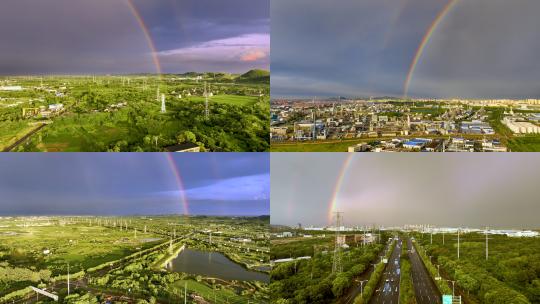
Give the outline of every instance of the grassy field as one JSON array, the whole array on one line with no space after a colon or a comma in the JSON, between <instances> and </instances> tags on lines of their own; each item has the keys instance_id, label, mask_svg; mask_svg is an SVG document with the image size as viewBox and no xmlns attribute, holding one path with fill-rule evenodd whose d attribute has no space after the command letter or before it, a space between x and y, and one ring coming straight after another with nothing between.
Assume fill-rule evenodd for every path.
<instances>
[{"instance_id":1,"label":"grassy field","mask_svg":"<svg viewBox=\"0 0 540 304\"><path fill-rule=\"evenodd\" d=\"M253 96L226 95L215 95L209 98L209 102L213 102L227 104L242 106L250 105L259 101L259 97ZM188 99L193 101L204 102L206 98L202 97L189 97Z\"/></svg>"},{"instance_id":2,"label":"grassy field","mask_svg":"<svg viewBox=\"0 0 540 304\"><path fill-rule=\"evenodd\" d=\"M15 77L0 77L0 80L8 79L10 83L21 86L23 90L12 92L0 92L0 148L7 146L30 132L30 124L48 120L52 122L14 150L29 152L39 151L94 152L118 151L125 152L137 151L156 152L166 151L167 147L188 143L197 145L204 151L267 151L269 147L269 78L260 71L240 75L205 73L174 75L124 75L89 77L85 76ZM205 115L204 94L205 90L214 94L209 100L209 116ZM52 104L63 104L62 111L48 111ZM161 111L161 96L165 96L166 112ZM35 108L35 113L23 115L24 108Z\"/></svg>"},{"instance_id":3,"label":"grassy field","mask_svg":"<svg viewBox=\"0 0 540 304\"><path fill-rule=\"evenodd\" d=\"M45 222L41 222L39 226L34 226L35 222L28 227L9 226L0 229L0 260L8 262L11 266L20 267L33 267L37 269L42 269L46 268L52 270L53 275L65 272L67 262L69 263L73 272L93 267L106 262L115 260L134 252L139 248L151 247L156 242L143 242L143 238L152 238L156 235L139 233L137 239L132 232L120 231L98 226L88 227L81 225L70 225L64 226ZM43 254L44 250L49 250L50 254Z\"/></svg>"},{"instance_id":4,"label":"grassy field","mask_svg":"<svg viewBox=\"0 0 540 304\"><path fill-rule=\"evenodd\" d=\"M292 144L280 144L272 143L270 150L272 152L347 152L348 147L365 141L367 140L357 139L355 140L351 140L331 142L324 143L316 142L303 142Z\"/></svg>"},{"instance_id":5,"label":"grassy field","mask_svg":"<svg viewBox=\"0 0 540 304\"><path fill-rule=\"evenodd\" d=\"M106 143L129 139L130 137L128 125L120 122L113 123L110 119L111 114L99 113L76 116L71 115L57 119L43 131L36 135L37 147L41 150L49 152L76 152L81 150L90 152L95 151L100 151L106 148Z\"/></svg>"},{"instance_id":6,"label":"grassy field","mask_svg":"<svg viewBox=\"0 0 540 304\"><path fill-rule=\"evenodd\" d=\"M536 152L540 151L540 135L533 135L535 136L514 137L508 140L508 146L512 152Z\"/></svg>"},{"instance_id":7,"label":"grassy field","mask_svg":"<svg viewBox=\"0 0 540 304\"><path fill-rule=\"evenodd\" d=\"M433 116L441 115L445 113L446 111L446 109L437 107L411 107L410 110L411 112L416 113L430 114Z\"/></svg>"},{"instance_id":8,"label":"grassy field","mask_svg":"<svg viewBox=\"0 0 540 304\"><path fill-rule=\"evenodd\" d=\"M14 121L10 122L0 122L0 150L2 150L6 147L13 143L36 127L37 126L30 126L27 122L23 121Z\"/></svg>"}]
</instances>

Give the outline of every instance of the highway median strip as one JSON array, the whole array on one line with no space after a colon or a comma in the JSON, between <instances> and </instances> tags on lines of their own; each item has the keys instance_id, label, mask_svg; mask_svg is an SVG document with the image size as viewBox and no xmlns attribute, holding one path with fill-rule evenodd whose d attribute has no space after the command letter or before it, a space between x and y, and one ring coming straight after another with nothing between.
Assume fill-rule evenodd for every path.
<instances>
[{"instance_id":1,"label":"highway median strip","mask_svg":"<svg viewBox=\"0 0 540 304\"><path fill-rule=\"evenodd\" d=\"M355 298L354 304L363 304L368 303L373 295L380 280L384 271L386 264L379 262L375 267L375 269L364 288L363 293ZM384 258L388 260L392 253L394 249L396 242L394 239L389 247L389 249L385 255Z\"/></svg>"},{"instance_id":2,"label":"highway median strip","mask_svg":"<svg viewBox=\"0 0 540 304\"><path fill-rule=\"evenodd\" d=\"M400 295L399 300L400 304L417 304L416 299L414 287L412 279L411 264L408 254L407 242L402 242L402 249L400 259Z\"/></svg>"}]
</instances>

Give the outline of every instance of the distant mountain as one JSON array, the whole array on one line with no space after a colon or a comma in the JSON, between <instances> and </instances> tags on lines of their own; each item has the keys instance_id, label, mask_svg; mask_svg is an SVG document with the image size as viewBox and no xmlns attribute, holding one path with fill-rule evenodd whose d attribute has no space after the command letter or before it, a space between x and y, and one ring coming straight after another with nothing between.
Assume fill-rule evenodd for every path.
<instances>
[{"instance_id":1,"label":"distant mountain","mask_svg":"<svg viewBox=\"0 0 540 304\"><path fill-rule=\"evenodd\" d=\"M269 84L270 78L270 72L265 70L255 69L253 69L241 75L237 78L237 81L244 82L268 82Z\"/></svg>"}]
</instances>

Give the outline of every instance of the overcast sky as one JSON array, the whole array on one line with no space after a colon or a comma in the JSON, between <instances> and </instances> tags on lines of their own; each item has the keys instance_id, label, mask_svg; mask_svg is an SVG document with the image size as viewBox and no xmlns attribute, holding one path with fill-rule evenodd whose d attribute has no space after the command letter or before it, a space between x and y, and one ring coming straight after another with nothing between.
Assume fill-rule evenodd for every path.
<instances>
[{"instance_id":1,"label":"overcast sky","mask_svg":"<svg viewBox=\"0 0 540 304\"><path fill-rule=\"evenodd\" d=\"M28 154L0 154L0 215L36 215L85 214L108 215L151 214L172 214L241 215L269 215L269 155L265 153L183 153L173 154L174 166L165 153L124 153L120 154L100 153L70 153L49 154L32 153ZM183 189L179 186L174 170L178 170L183 182ZM188 211L183 207L182 196L187 197Z\"/></svg>"},{"instance_id":2,"label":"overcast sky","mask_svg":"<svg viewBox=\"0 0 540 304\"><path fill-rule=\"evenodd\" d=\"M271 5L272 27L272 92L274 97L315 96L402 96L408 70L425 33L449 0L294 0L272 0ZM537 16L540 9L540 0L458 0L456 4L443 19L429 41L413 75L408 96L425 97L540 97L538 82L540 75L540 62L537 57L540 52L540 20Z\"/></svg>"},{"instance_id":3,"label":"overcast sky","mask_svg":"<svg viewBox=\"0 0 540 304\"><path fill-rule=\"evenodd\" d=\"M336 199L337 210L344 212L344 222L348 225L381 225L388 226L410 224L427 224L443 226L493 227L508 228L539 228L538 217L540 210L538 191L540 157L533 153L505 154L409 154L391 153L376 154L354 154ZM273 153L271 157L271 223L290 225L328 225L329 209L339 172L348 154L344 153Z\"/></svg>"},{"instance_id":4,"label":"overcast sky","mask_svg":"<svg viewBox=\"0 0 540 304\"><path fill-rule=\"evenodd\" d=\"M157 72L152 59L152 51L138 22L129 5L131 1L142 17L154 42L164 73L174 73L192 71L207 71L244 72L253 68L269 69L270 36L269 0L230 0L224 1L204 0L49 0L45 1L29 0L1 0L0 5L0 74L60 74Z\"/></svg>"}]
</instances>

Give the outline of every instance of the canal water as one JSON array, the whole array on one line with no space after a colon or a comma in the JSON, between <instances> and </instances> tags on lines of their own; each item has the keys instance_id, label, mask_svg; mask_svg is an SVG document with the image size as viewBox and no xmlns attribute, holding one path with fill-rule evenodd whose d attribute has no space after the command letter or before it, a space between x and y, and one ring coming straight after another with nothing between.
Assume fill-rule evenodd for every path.
<instances>
[{"instance_id":1,"label":"canal water","mask_svg":"<svg viewBox=\"0 0 540 304\"><path fill-rule=\"evenodd\" d=\"M256 281L269 282L269 275L264 273L248 270L232 261L224 255L218 252L209 252L190 249L186 248L174 259L167 264L167 269L176 272L180 272L217 278L225 280Z\"/></svg>"}]
</instances>

